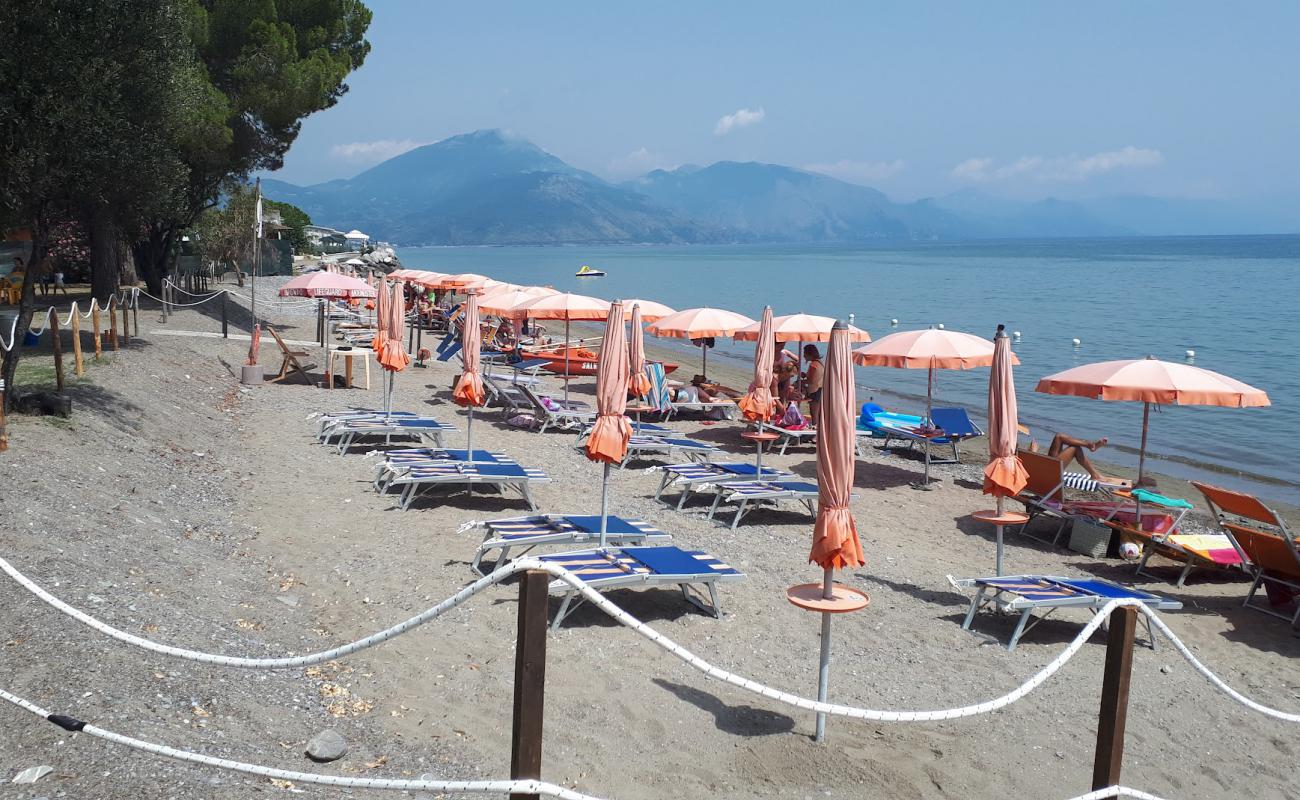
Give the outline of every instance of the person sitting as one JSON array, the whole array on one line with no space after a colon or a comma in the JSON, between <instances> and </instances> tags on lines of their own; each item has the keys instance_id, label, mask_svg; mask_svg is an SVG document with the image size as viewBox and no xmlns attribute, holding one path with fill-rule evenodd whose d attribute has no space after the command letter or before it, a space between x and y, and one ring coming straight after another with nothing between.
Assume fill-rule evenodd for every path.
<instances>
[{"instance_id":1,"label":"person sitting","mask_svg":"<svg viewBox=\"0 0 1300 800\"><path fill-rule=\"evenodd\" d=\"M498 327L494 338L493 343L498 349L505 350L512 350L518 342L513 323L508 319L503 319Z\"/></svg>"},{"instance_id":2,"label":"person sitting","mask_svg":"<svg viewBox=\"0 0 1300 800\"><path fill-rule=\"evenodd\" d=\"M1050 443L1047 454L1058 459L1064 464L1068 464L1072 461L1076 463L1092 478L1103 484L1125 486L1131 485L1130 481L1101 474L1092 463L1088 453L1097 451L1109 442L1105 437L1091 441L1057 432ZM1029 448L1030 452L1038 452L1037 442L1031 442ZM1149 487L1154 486L1154 481L1146 477L1142 483Z\"/></svg>"}]
</instances>

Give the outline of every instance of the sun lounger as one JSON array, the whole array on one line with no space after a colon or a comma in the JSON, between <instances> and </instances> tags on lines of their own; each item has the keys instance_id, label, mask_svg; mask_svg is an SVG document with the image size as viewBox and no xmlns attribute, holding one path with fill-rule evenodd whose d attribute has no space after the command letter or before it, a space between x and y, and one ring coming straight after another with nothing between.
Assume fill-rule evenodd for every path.
<instances>
[{"instance_id":1,"label":"sun lounger","mask_svg":"<svg viewBox=\"0 0 1300 800\"><path fill-rule=\"evenodd\" d=\"M755 464L747 462L693 462L650 468L664 472L660 484L653 498L658 500L669 486L680 486L682 490L676 506L681 511L692 492L708 484L714 485L747 480L789 480L795 477L793 473L770 467L764 467L760 476Z\"/></svg>"},{"instance_id":2,"label":"sun lounger","mask_svg":"<svg viewBox=\"0 0 1300 800\"><path fill-rule=\"evenodd\" d=\"M503 453L481 450L467 451L436 448L404 448L385 452L384 459L378 466L372 485L381 494L385 494L393 479L418 467L448 462L477 463L517 463Z\"/></svg>"},{"instance_id":3,"label":"sun lounger","mask_svg":"<svg viewBox=\"0 0 1300 800\"><path fill-rule=\"evenodd\" d=\"M1300 620L1300 548L1296 538L1279 514L1254 496L1193 481L1205 497L1224 532L1244 560L1243 566L1255 577L1243 605L1285 619L1290 619L1294 627ZM1267 606L1251 602L1262 585L1269 602ZM1283 614L1275 609L1295 603L1294 615Z\"/></svg>"},{"instance_id":4,"label":"sun lounger","mask_svg":"<svg viewBox=\"0 0 1300 800\"><path fill-rule=\"evenodd\" d=\"M818 487L816 483L797 480L776 480L772 481L740 481L720 483L716 487L716 494L708 515L708 519L713 519L722 503L737 503L737 509L729 527L734 531L745 514L764 503L776 504L785 501L793 501L804 506L815 520L818 497Z\"/></svg>"},{"instance_id":5,"label":"sun lounger","mask_svg":"<svg viewBox=\"0 0 1300 800\"><path fill-rule=\"evenodd\" d=\"M716 410L721 412L725 419L735 419L737 406L734 400L727 398L710 401L675 401L661 363L651 362L646 364L646 373L651 382L651 391L647 399L652 406L663 412L665 421L678 413L691 411L703 413L708 413Z\"/></svg>"},{"instance_id":6,"label":"sun lounger","mask_svg":"<svg viewBox=\"0 0 1300 800\"><path fill-rule=\"evenodd\" d=\"M626 453L620 467L625 466L628 461L651 454L666 455L678 453L691 462L701 462L720 454L719 449L713 445L684 437L644 432L639 434L634 433L629 439ZM579 436L575 447L581 448L589 436L591 428L587 428Z\"/></svg>"},{"instance_id":7,"label":"sun lounger","mask_svg":"<svg viewBox=\"0 0 1300 800\"><path fill-rule=\"evenodd\" d=\"M678 585L686 601L717 618L721 617L717 594L717 583L743 580L744 574L702 551L687 551L674 546L615 548L542 556L541 561L562 566L571 571L587 586L598 591L618 589ZM584 600L569 583L557 580L550 583L550 592L564 597L552 625L555 630ZM708 591L708 603L691 594L691 586L701 586Z\"/></svg>"},{"instance_id":8,"label":"sun lounger","mask_svg":"<svg viewBox=\"0 0 1300 800\"><path fill-rule=\"evenodd\" d=\"M1051 538L1052 545L1057 545L1067 526L1076 515L1084 515L1103 520L1117 508L1109 489L1087 476L1065 472L1063 463L1058 457L1021 450L1017 454L1026 471L1028 480L1024 490L1013 499L1023 504L1029 517L1020 531L1026 534L1036 519L1045 518L1057 521L1059 525ZM1066 487L1096 495L1096 502L1069 502L1065 497Z\"/></svg>"},{"instance_id":9,"label":"sun lounger","mask_svg":"<svg viewBox=\"0 0 1300 800\"><path fill-rule=\"evenodd\" d=\"M1181 520L1194 506L1184 499L1167 497L1146 489L1129 490L1116 488L1112 491L1117 502L1085 502L1072 504L1073 513L1093 516L1112 529L1120 533L1122 538L1141 542L1143 553L1136 567L1136 574L1154 578L1158 577L1147 570L1148 561L1156 554L1184 565L1174 584L1181 587L1193 569L1198 567L1237 568L1242 567L1242 557L1228 537L1222 534L1186 534L1180 528Z\"/></svg>"},{"instance_id":10,"label":"sun lounger","mask_svg":"<svg viewBox=\"0 0 1300 800\"><path fill-rule=\"evenodd\" d=\"M549 397L551 404L549 408L538 393L530 386L519 384L517 388L532 406L531 410L537 423L539 432L544 433L550 426L566 430L581 429L586 425L594 423L596 414L587 403L576 401L566 402Z\"/></svg>"},{"instance_id":11,"label":"sun lounger","mask_svg":"<svg viewBox=\"0 0 1300 800\"><path fill-rule=\"evenodd\" d=\"M778 434L782 437L772 445L773 449L779 448L779 454L785 455L789 446L800 446L804 444L816 444L817 429L811 426L800 429L791 429L765 422L760 429Z\"/></svg>"},{"instance_id":12,"label":"sun lounger","mask_svg":"<svg viewBox=\"0 0 1300 800\"><path fill-rule=\"evenodd\" d=\"M457 431L455 427L428 417L407 417L394 415L390 417L380 416L373 418L347 419L325 428L322 432L321 441L328 445L333 440L340 454L344 454L360 439L383 436L386 444L397 438L419 441L429 440L435 447L443 447L442 433Z\"/></svg>"},{"instance_id":13,"label":"sun lounger","mask_svg":"<svg viewBox=\"0 0 1300 800\"><path fill-rule=\"evenodd\" d=\"M519 492L531 510L536 511L537 507L531 493L531 485L541 483L547 483L551 480L541 469L523 467L516 463L441 462L433 464L415 466L390 481L389 486L402 486L398 504L402 510L407 510L416 498L430 489L462 487L470 488L482 485L494 487L502 491L513 489Z\"/></svg>"},{"instance_id":14,"label":"sun lounger","mask_svg":"<svg viewBox=\"0 0 1300 800\"><path fill-rule=\"evenodd\" d=\"M1075 579L1053 576L1023 575L964 579L948 578L954 587L961 589L978 588L962 626L963 630L970 630L977 612L985 605L992 605L1002 612L1020 613L1020 617L1007 645L1007 651L1013 651L1022 636L1057 610L1064 608L1081 608L1096 613L1109 602L1116 599L1135 599L1156 610L1175 610L1183 607L1180 602L1162 596L1125 587L1105 579L1088 578ZM1142 615L1147 621L1148 639L1154 650L1156 646L1149 619ZM1040 616L1031 619L1036 611L1044 612Z\"/></svg>"},{"instance_id":15,"label":"sun lounger","mask_svg":"<svg viewBox=\"0 0 1300 800\"><path fill-rule=\"evenodd\" d=\"M317 433L317 438L323 438L327 429L348 420L371 419L382 419L388 416L406 418L413 418L419 416L412 412L398 411L387 413L380 409L370 409L354 408L346 411L321 413L317 419L318 424Z\"/></svg>"},{"instance_id":16,"label":"sun lounger","mask_svg":"<svg viewBox=\"0 0 1300 800\"><path fill-rule=\"evenodd\" d=\"M938 436L927 436L922 433L926 423L923 417L886 412L876 404L864 404L857 428L875 437L884 439L883 448L889 448L891 442L897 440L907 442L910 450L918 444L929 445L926 449L926 458L930 464L959 464L959 444L963 441L983 435L983 431L976 426L964 408L932 408L930 414L930 424L943 432ZM931 451L936 446L951 446L952 458L936 458Z\"/></svg>"},{"instance_id":17,"label":"sun lounger","mask_svg":"<svg viewBox=\"0 0 1300 800\"><path fill-rule=\"evenodd\" d=\"M487 521L475 524L486 529L485 536L474 557L471 567L479 575L485 574L480 566L485 555L495 550L501 551L495 560L498 567L508 562L512 551L517 551L514 557L520 557L540 546L553 546L592 545L600 541L600 516L548 514ZM613 546L625 546L668 543L671 537L642 520L611 516L606 519L606 544Z\"/></svg>"}]
</instances>

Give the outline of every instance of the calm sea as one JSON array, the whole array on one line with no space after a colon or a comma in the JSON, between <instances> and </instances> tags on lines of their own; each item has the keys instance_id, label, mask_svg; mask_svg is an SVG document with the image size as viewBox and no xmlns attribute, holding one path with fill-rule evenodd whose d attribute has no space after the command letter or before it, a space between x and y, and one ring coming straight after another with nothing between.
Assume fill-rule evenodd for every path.
<instances>
[{"instance_id":1,"label":"calm sea","mask_svg":"<svg viewBox=\"0 0 1300 800\"><path fill-rule=\"evenodd\" d=\"M1135 466L1141 426L1141 405L1036 394L1033 390L1039 377L1079 364L1152 355L1181 362L1192 349L1196 365L1221 372L1266 390L1274 405L1261 409L1166 407L1153 414L1149 446L1159 472L1253 488L1276 500L1300 504L1296 448L1300 435L1300 236L1254 236L1014 241L826 246L723 246L403 248L398 251L404 266L450 272L477 272L511 282L546 285L607 298L646 297L680 308L710 305L758 317L766 303L778 314L801 312L849 318L877 338L892 331L939 326L991 337L1000 322L1022 335L1014 347L1022 362L1016 373L1022 420L1044 444L1055 430L1111 440L1104 459ZM857 367L860 392L894 409L916 411L924 407L925 371ZM986 401L987 370L938 372L937 395L942 404L965 405L981 418ZM752 359L752 345L720 340L709 358ZM573 274L583 263L609 271L607 278L579 279Z\"/></svg>"}]
</instances>

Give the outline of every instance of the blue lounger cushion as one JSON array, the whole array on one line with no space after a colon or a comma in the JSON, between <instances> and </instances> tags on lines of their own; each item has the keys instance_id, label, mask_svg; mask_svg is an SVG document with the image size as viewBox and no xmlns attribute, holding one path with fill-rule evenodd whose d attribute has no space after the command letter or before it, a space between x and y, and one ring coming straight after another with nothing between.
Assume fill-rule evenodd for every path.
<instances>
[{"instance_id":1,"label":"blue lounger cushion","mask_svg":"<svg viewBox=\"0 0 1300 800\"><path fill-rule=\"evenodd\" d=\"M1157 596L1143 591L1117 586L1108 582L1086 579L1073 579L1068 581L1059 581L1060 584L1092 594L1111 599L1126 599L1149 600L1162 599Z\"/></svg>"},{"instance_id":2,"label":"blue lounger cushion","mask_svg":"<svg viewBox=\"0 0 1300 800\"><path fill-rule=\"evenodd\" d=\"M632 558L658 575L693 575L710 572L722 574L735 574L737 571L729 567L717 568L699 558L694 554L674 546L658 546L654 547L629 547L620 549L622 554Z\"/></svg>"},{"instance_id":3,"label":"blue lounger cushion","mask_svg":"<svg viewBox=\"0 0 1300 800\"><path fill-rule=\"evenodd\" d=\"M659 437L660 441L666 444L687 449L715 449L711 445L698 441L685 438L669 438Z\"/></svg>"},{"instance_id":4,"label":"blue lounger cushion","mask_svg":"<svg viewBox=\"0 0 1300 800\"><path fill-rule=\"evenodd\" d=\"M562 518L578 530L588 533L598 534L600 530L600 517L596 515L575 515ZM622 518L610 515L607 519L606 532L617 534L637 534L646 532L641 528L637 527Z\"/></svg>"}]
</instances>

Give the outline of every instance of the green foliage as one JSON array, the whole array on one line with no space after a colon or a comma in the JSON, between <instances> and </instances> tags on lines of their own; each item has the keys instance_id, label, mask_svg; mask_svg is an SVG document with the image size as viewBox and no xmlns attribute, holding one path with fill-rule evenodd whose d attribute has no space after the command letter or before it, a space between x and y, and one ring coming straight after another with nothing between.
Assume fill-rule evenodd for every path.
<instances>
[{"instance_id":1,"label":"green foliage","mask_svg":"<svg viewBox=\"0 0 1300 800\"><path fill-rule=\"evenodd\" d=\"M238 272L240 262L250 259L253 253L253 240L255 229L256 191L245 183L231 181L228 186L225 206L206 209L202 214L195 229L197 235L196 249L201 256L222 265L233 264Z\"/></svg>"},{"instance_id":2,"label":"green foliage","mask_svg":"<svg viewBox=\"0 0 1300 800\"><path fill-rule=\"evenodd\" d=\"M301 209L289 203L271 200L263 198L264 208L278 210L284 223L288 228L288 238L292 245L295 253L302 254L308 252L310 243L304 230L305 226L311 225L312 221L308 214Z\"/></svg>"}]
</instances>

